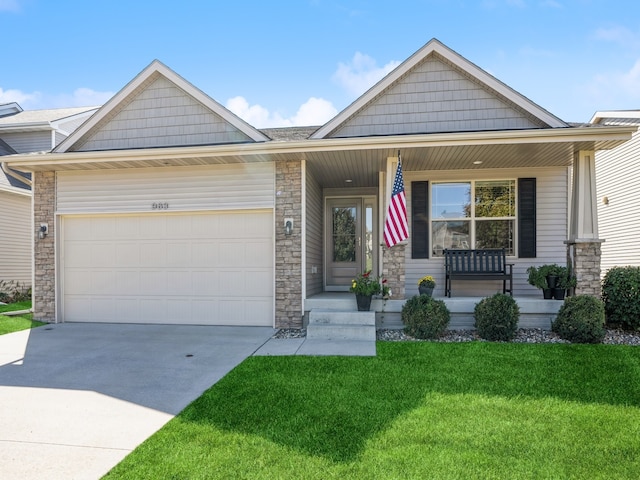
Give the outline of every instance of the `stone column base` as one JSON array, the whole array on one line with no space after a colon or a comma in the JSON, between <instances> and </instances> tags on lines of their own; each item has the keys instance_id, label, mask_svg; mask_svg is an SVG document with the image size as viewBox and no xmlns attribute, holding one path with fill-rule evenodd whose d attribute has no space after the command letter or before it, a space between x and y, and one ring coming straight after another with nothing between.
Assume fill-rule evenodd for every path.
<instances>
[{"instance_id":1,"label":"stone column base","mask_svg":"<svg viewBox=\"0 0 640 480\"><path fill-rule=\"evenodd\" d=\"M405 254L406 244L401 243L391 248L383 247L383 262L382 277L387 280L387 284L392 293L391 299L405 299L405 283L406 279L405 272Z\"/></svg>"},{"instance_id":2,"label":"stone column base","mask_svg":"<svg viewBox=\"0 0 640 480\"><path fill-rule=\"evenodd\" d=\"M575 291L576 295L583 294L590 295L601 298L601 244L605 241L598 239L577 239L566 241L567 249L567 260L573 274L577 278L577 283Z\"/></svg>"}]
</instances>

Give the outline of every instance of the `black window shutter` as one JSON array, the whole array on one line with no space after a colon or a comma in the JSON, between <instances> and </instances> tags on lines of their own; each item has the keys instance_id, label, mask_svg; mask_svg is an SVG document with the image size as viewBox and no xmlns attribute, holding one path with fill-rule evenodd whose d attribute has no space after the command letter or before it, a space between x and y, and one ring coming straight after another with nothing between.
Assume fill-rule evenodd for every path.
<instances>
[{"instance_id":1,"label":"black window shutter","mask_svg":"<svg viewBox=\"0 0 640 480\"><path fill-rule=\"evenodd\" d=\"M412 229L411 233L412 251L412 258L416 259L421 258L429 258L429 226L428 203L428 181L411 182Z\"/></svg>"},{"instance_id":2,"label":"black window shutter","mask_svg":"<svg viewBox=\"0 0 640 480\"><path fill-rule=\"evenodd\" d=\"M536 178L520 178L518 181L518 258L536 258Z\"/></svg>"}]
</instances>

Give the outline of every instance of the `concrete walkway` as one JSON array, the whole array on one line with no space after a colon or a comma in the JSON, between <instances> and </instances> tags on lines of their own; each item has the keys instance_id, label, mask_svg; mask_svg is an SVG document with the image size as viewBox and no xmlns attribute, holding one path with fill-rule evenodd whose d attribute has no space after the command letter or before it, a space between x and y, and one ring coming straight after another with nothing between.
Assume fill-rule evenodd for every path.
<instances>
[{"instance_id":1,"label":"concrete walkway","mask_svg":"<svg viewBox=\"0 0 640 480\"><path fill-rule=\"evenodd\" d=\"M215 327L160 325L60 324L0 336L0 480L99 479L135 448L242 361L252 355L357 355L376 356L375 342L354 342L272 338L275 329L263 327Z\"/></svg>"},{"instance_id":2,"label":"concrete walkway","mask_svg":"<svg viewBox=\"0 0 640 480\"><path fill-rule=\"evenodd\" d=\"M376 356L376 341L331 340L325 340L301 338L279 339L272 338L254 353L255 356L280 356L299 355L322 356L336 355L339 356Z\"/></svg>"}]
</instances>

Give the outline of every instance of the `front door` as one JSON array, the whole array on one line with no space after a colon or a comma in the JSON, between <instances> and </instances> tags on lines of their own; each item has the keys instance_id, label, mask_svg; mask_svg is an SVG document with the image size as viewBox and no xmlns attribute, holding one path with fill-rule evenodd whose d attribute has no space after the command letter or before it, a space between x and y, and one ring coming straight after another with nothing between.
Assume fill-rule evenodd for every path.
<instances>
[{"instance_id":1,"label":"front door","mask_svg":"<svg viewBox=\"0 0 640 480\"><path fill-rule=\"evenodd\" d=\"M356 275L368 270L373 270L376 266L375 257L377 252L375 240L374 215L375 197L354 197L352 198L328 198L326 212L326 250L325 254L326 264L325 290L330 291L347 291Z\"/></svg>"}]
</instances>

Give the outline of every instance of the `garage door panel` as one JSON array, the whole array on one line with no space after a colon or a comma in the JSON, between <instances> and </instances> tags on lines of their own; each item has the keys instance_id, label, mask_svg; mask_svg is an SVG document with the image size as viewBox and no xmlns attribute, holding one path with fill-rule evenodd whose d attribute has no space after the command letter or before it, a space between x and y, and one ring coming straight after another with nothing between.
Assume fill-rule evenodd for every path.
<instances>
[{"instance_id":1,"label":"garage door panel","mask_svg":"<svg viewBox=\"0 0 640 480\"><path fill-rule=\"evenodd\" d=\"M179 242L173 242L167 243L167 266L192 266L191 257L191 246L190 242L185 241Z\"/></svg>"},{"instance_id":2,"label":"garage door panel","mask_svg":"<svg viewBox=\"0 0 640 480\"><path fill-rule=\"evenodd\" d=\"M217 267L219 264L219 258L218 245L213 241L204 242L200 241L192 242L191 253L191 258L192 266L198 266L202 268Z\"/></svg>"},{"instance_id":3,"label":"garage door panel","mask_svg":"<svg viewBox=\"0 0 640 480\"><path fill-rule=\"evenodd\" d=\"M117 267L137 267L141 265L140 250L140 245L133 242L124 242L120 241L115 244L115 260L114 265Z\"/></svg>"},{"instance_id":4,"label":"garage door panel","mask_svg":"<svg viewBox=\"0 0 640 480\"><path fill-rule=\"evenodd\" d=\"M118 215L62 217L63 237L63 320L70 321L239 325L273 325L274 280L273 275L273 211L180 214Z\"/></svg>"}]
</instances>

